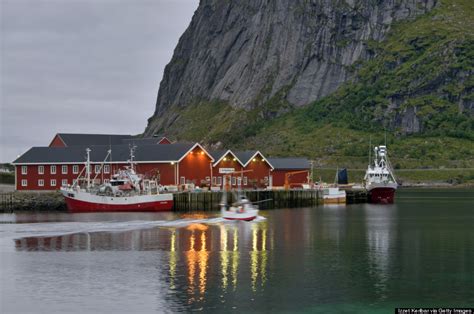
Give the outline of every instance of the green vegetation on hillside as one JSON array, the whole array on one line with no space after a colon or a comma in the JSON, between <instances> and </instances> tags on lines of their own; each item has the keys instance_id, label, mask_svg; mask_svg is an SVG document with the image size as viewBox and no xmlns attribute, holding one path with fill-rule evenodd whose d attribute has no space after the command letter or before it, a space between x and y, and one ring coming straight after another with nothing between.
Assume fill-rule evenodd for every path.
<instances>
[{"instance_id":1,"label":"green vegetation on hillside","mask_svg":"<svg viewBox=\"0 0 474 314\"><path fill-rule=\"evenodd\" d=\"M462 106L474 101L474 4L471 0L443 0L441 5L430 13L420 17L411 22L404 22L394 25L387 40L382 42L368 42L369 48L378 56L359 66L357 77L354 83L346 84L334 94L319 101L304 109L304 115L315 122L327 121L341 126L359 130L377 130L382 126L401 134L417 133L419 128L423 135L436 136L449 136L474 140L474 120L472 110ZM414 114L420 126L407 126L400 122L403 118Z\"/></svg>"},{"instance_id":2,"label":"green vegetation on hillside","mask_svg":"<svg viewBox=\"0 0 474 314\"><path fill-rule=\"evenodd\" d=\"M259 149L271 156L306 156L317 161L319 165L359 168L365 168L368 161L369 143L370 137L373 145L384 144L386 135L392 163L398 169L421 168L474 168L474 118L472 110L474 95L474 0L443 0L440 6L431 12L412 21L403 21L394 25L387 39L383 42L366 42L376 57L355 66L356 79L345 84L333 94L303 108L295 109L284 100L288 89L283 89L265 104L252 110L235 109L223 102L198 102L172 114L179 114L179 119L166 132L184 140L197 140L215 144L220 142L225 147L241 149Z\"/></svg>"}]
</instances>

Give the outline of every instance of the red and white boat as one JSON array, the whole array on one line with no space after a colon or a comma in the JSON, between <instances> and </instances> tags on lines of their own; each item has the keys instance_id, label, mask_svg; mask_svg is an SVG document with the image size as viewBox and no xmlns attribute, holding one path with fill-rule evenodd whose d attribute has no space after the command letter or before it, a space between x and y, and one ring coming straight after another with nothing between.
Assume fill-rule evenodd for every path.
<instances>
[{"instance_id":1,"label":"red and white boat","mask_svg":"<svg viewBox=\"0 0 474 314\"><path fill-rule=\"evenodd\" d=\"M374 148L375 154L374 163L373 165L369 165L364 178L366 188L369 194L369 199L371 203L394 203L395 193L398 186L391 166L388 159L386 146L379 146Z\"/></svg>"},{"instance_id":2,"label":"red and white boat","mask_svg":"<svg viewBox=\"0 0 474 314\"><path fill-rule=\"evenodd\" d=\"M223 218L229 220L234 220L251 221L255 219L258 215L258 208L243 195L237 197L237 201L230 206L227 203L227 192L223 192L223 197L221 201L221 213Z\"/></svg>"},{"instance_id":3,"label":"red and white boat","mask_svg":"<svg viewBox=\"0 0 474 314\"><path fill-rule=\"evenodd\" d=\"M72 186L64 186L59 190L64 195L69 212L117 212L122 211L133 212L156 211L168 211L173 209L173 195L170 193L161 193L160 188L156 181L146 179L141 175L136 173L133 161L133 147L130 156L130 166L129 166L113 175L109 182L98 185L91 184L96 180L91 179L90 154L90 149L86 149L87 155L86 167L84 167L86 173L85 177L81 177L83 170L74 182ZM110 155L110 151L106 158Z\"/></svg>"}]
</instances>

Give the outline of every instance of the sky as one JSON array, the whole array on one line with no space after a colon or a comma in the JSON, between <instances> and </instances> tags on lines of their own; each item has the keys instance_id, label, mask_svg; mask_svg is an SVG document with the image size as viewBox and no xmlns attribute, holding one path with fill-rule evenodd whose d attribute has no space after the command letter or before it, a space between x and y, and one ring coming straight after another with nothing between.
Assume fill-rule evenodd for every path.
<instances>
[{"instance_id":1,"label":"sky","mask_svg":"<svg viewBox=\"0 0 474 314\"><path fill-rule=\"evenodd\" d=\"M149 117L153 114L159 85L166 65L170 60L179 38L190 22L200 0L0 0L0 156L0 162L10 162L33 146L47 146L56 133L140 134L144 131Z\"/></svg>"}]
</instances>

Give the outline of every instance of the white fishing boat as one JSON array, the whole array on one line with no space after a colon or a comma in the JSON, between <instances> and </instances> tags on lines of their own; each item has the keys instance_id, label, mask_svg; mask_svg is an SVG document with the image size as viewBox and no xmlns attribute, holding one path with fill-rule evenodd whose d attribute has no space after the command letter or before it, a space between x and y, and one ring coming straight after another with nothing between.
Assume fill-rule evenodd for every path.
<instances>
[{"instance_id":1,"label":"white fishing boat","mask_svg":"<svg viewBox=\"0 0 474 314\"><path fill-rule=\"evenodd\" d=\"M87 157L86 166L71 186L64 186L59 189L63 195L69 211L76 212L136 211L138 212L147 211L167 211L173 209L173 195L170 193L162 193L156 181L145 179L144 176L136 173L133 161L133 147L130 154L130 165L124 169L119 171L113 175L110 181L99 185L93 183L95 178L91 180L90 153L90 149L86 149ZM104 161L109 157L110 150ZM85 169L86 176L82 177Z\"/></svg>"},{"instance_id":2,"label":"white fishing boat","mask_svg":"<svg viewBox=\"0 0 474 314\"><path fill-rule=\"evenodd\" d=\"M250 221L255 219L258 215L258 208L243 195L238 196L236 202L229 206L227 200L227 192L224 192L223 195L220 206L221 206L221 213L223 218L229 220L237 220Z\"/></svg>"},{"instance_id":3,"label":"white fishing boat","mask_svg":"<svg viewBox=\"0 0 474 314\"><path fill-rule=\"evenodd\" d=\"M326 204L342 204L346 203L346 192L345 190L341 190L337 187L332 187L330 188L324 188L323 191L323 203Z\"/></svg>"},{"instance_id":4,"label":"white fishing boat","mask_svg":"<svg viewBox=\"0 0 474 314\"><path fill-rule=\"evenodd\" d=\"M369 195L370 202L375 203L394 203L395 192L398 186L392 168L388 159L386 146L379 146L374 148L375 156L373 165L368 166L364 179L365 187Z\"/></svg>"}]
</instances>

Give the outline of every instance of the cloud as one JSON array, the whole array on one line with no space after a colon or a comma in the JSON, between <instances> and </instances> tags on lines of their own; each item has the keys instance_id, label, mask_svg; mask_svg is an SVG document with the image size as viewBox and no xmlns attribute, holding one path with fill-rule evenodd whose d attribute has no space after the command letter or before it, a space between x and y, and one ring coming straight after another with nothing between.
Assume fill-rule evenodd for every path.
<instances>
[{"instance_id":1,"label":"cloud","mask_svg":"<svg viewBox=\"0 0 474 314\"><path fill-rule=\"evenodd\" d=\"M56 132L137 134L144 130L147 118L153 114L159 84L165 66L169 61L179 38L189 24L193 13L198 5L198 0L99 1L1 0L1 7L0 128L0 162L11 161L32 146L47 146Z\"/></svg>"}]
</instances>

